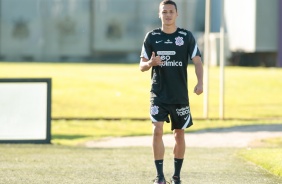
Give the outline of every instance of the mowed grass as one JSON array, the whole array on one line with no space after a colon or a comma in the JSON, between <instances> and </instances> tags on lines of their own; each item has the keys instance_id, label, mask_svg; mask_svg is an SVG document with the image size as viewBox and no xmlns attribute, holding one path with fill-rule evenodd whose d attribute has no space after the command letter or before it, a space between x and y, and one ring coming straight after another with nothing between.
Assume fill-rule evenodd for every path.
<instances>
[{"instance_id":1,"label":"mowed grass","mask_svg":"<svg viewBox=\"0 0 282 184\"><path fill-rule=\"evenodd\" d=\"M151 183L156 174L154 167L154 163L151 152L151 148L147 147L136 147L108 149L90 149L78 147L70 147L51 145L0 145L0 160L1 164L0 171L0 184L22 184L26 183L33 184L43 183L58 184L91 184L95 183L106 184L112 183L123 184L146 184ZM253 184L262 183L281 183L281 179L274 176L262 169L254 165L243 161L234 154L238 149L220 148L209 149L207 148L189 148L186 153L182 170L182 177L183 183L191 183L200 184L205 183L224 184L228 183L232 184L243 183ZM164 173L167 179L173 175L173 148L167 148L164 160Z\"/></svg>"},{"instance_id":2,"label":"mowed grass","mask_svg":"<svg viewBox=\"0 0 282 184\"><path fill-rule=\"evenodd\" d=\"M269 172L282 178L282 156L281 158L282 152L282 137L277 137L275 138L270 138L261 140L261 144L259 147L244 149L239 151L238 154L243 158L256 164L269 171Z\"/></svg>"},{"instance_id":3,"label":"mowed grass","mask_svg":"<svg viewBox=\"0 0 282 184\"><path fill-rule=\"evenodd\" d=\"M112 118L116 117L127 118L147 118L149 107L150 72L140 72L137 64L106 64L50 63L10 63L0 62L0 78L40 78L45 77L52 78L52 118L65 117L102 117ZM276 68L255 68L233 67L226 67L225 72L225 118L270 118L282 116L282 100L281 96L282 76L282 69ZM219 67L211 67L209 78L209 118L218 118L219 110ZM193 65L189 65L188 70L188 78L191 109L194 118L203 118L203 95L198 96L193 93L193 89L196 83L196 78Z\"/></svg>"},{"instance_id":4,"label":"mowed grass","mask_svg":"<svg viewBox=\"0 0 282 184\"><path fill-rule=\"evenodd\" d=\"M150 80L150 72L140 72L138 64L102 64L80 63L10 63L0 62L0 78L52 78L52 118L58 118L63 117L72 118L116 118L149 118L149 102ZM236 119L231 121L196 120L194 125L191 129L191 131L202 129L254 124L276 123L280 123L280 120L241 121L240 119L247 118L282 118L282 100L281 96L282 76L282 70L278 68L255 68L233 67L226 67L225 71L226 75L225 84L226 88L225 99L225 117ZM125 120L117 121L81 121L77 120L71 121L58 120L53 120L52 125L53 141L58 143L62 140L71 140L67 142L80 142L76 140L90 139L95 139L107 136L121 136L144 135L151 134L151 123L148 121L129 121ZM210 67L209 104L210 118L218 118L219 85L219 68L215 67ZM196 82L196 78L193 65L188 65L188 75L189 91L192 114L195 119L203 117L203 95L199 96L195 95L192 91ZM170 133L170 125L165 126L165 133Z\"/></svg>"},{"instance_id":5,"label":"mowed grass","mask_svg":"<svg viewBox=\"0 0 282 184\"><path fill-rule=\"evenodd\" d=\"M150 72L143 73L139 71L138 64L104 64L50 63L10 63L0 62L0 78L52 78L52 118L64 117L109 118L147 118L149 107ZM187 131L196 131L202 129L257 124L272 124L281 123L282 109L281 87L282 83L282 70L278 68L258 68L226 67L225 72L226 76L225 81L225 118L230 118L235 120L222 121L216 120L196 120L203 117L203 96L198 96L192 93L196 80L193 64L188 69L190 102L195 125ZM147 135L151 134L151 123L147 121L131 121L127 120L115 121L83 121L75 120L71 121L59 120L52 120L52 143L58 145L82 145L84 141L112 136L124 136ZM270 161L272 157L280 158L281 148L274 149L266 148L252 149L239 154L245 158L264 167L280 177L282 170L279 160ZM218 118L219 84L219 67L210 67L209 101L209 118ZM56 181L76 181L80 183L78 175L83 175L81 170L67 178L65 176L74 170L65 170L59 167L60 171L58 175L50 170L46 173L53 175ZM40 159L28 159L28 163L16 158L10 163L17 168L26 168L38 164ZM55 159L69 160L77 156L66 156L76 147L62 147L67 150L66 154L58 152L66 157L62 158L58 155L53 155ZM36 145L19 147L24 151L40 149L45 150L44 148ZM42 176L43 180L47 181L47 175L34 168L31 172L37 171L34 177ZM72 162L67 164L68 168L73 168L77 164L86 163L84 161L78 163ZM89 177L91 171L95 171L92 166L85 164L90 170L85 177ZM165 133L171 133L169 124L165 124ZM107 151L96 150L94 154L108 154ZM261 120L244 121L245 118L257 118ZM14 184L18 177L8 177ZM17 153L18 146L10 145ZM77 155L85 153L78 148ZM105 168L112 170L114 163ZM128 157L135 149L125 150L129 152ZM37 168L49 166L43 163ZM42 153L43 160L49 157ZM138 152L142 155L148 157L146 153ZM98 160L94 160L93 165L97 164ZM33 183L26 178L22 180ZM123 176L132 175L127 172ZM125 159L118 159L117 163ZM6 168L13 168L10 164Z\"/></svg>"},{"instance_id":6,"label":"mowed grass","mask_svg":"<svg viewBox=\"0 0 282 184\"><path fill-rule=\"evenodd\" d=\"M277 176L282 177L282 159L281 154L282 156L282 151L281 147L279 148L256 148L243 150L239 152L239 155L247 160L252 162L258 165L272 173Z\"/></svg>"}]
</instances>

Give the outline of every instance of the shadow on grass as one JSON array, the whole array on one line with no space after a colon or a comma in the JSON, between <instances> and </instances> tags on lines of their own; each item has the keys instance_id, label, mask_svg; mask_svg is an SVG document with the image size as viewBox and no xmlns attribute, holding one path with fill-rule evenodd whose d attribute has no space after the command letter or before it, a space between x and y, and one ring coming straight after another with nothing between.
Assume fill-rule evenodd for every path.
<instances>
[{"instance_id":1,"label":"shadow on grass","mask_svg":"<svg viewBox=\"0 0 282 184\"><path fill-rule=\"evenodd\" d=\"M272 132L282 132L282 124L272 124L264 125L266 124L263 124L259 125L247 125L237 126L225 128L213 128L202 130L196 131L192 133L197 133L214 132L219 133L236 132L259 132L263 131Z\"/></svg>"},{"instance_id":2,"label":"shadow on grass","mask_svg":"<svg viewBox=\"0 0 282 184\"><path fill-rule=\"evenodd\" d=\"M70 135L56 134L52 134L52 139L66 139L71 140L83 138L88 137L90 136L84 135Z\"/></svg>"}]
</instances>

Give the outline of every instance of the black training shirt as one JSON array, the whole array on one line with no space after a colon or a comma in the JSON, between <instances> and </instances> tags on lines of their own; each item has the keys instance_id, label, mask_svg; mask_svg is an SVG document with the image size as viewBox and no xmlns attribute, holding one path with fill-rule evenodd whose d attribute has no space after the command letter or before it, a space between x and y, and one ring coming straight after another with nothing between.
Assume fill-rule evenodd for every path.
<instances>
[{"instance_id":1,"label":"black training shirt","mask_svg":"<svg viewBox=\"0 0 282 184\"><path fill-rule=\"evenodd\" d=\"M151 79L152 84L151 89L151 101L157 100L160 102L168 104L188 104L187 74L187 67L189 59L191 59L196 56L201 56L201 55L196 42L191 32L185 29L177 28L176 32L169 34L164 33L160 28L147 32L143 45L141 55L140 57L143 57L149 60L151 56L154 51L156 56L160 56L163 62L161 66L152 66Z\"/></svg>"}]
</instances>

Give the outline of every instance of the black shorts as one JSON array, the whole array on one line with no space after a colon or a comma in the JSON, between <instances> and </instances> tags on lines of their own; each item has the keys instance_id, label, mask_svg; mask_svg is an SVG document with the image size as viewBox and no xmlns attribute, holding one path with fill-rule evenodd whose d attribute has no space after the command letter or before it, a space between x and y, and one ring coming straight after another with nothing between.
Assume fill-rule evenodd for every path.
<instances>
[{"instance_id":1,"label":"black shorts","mask_svg":"<svg viewBox=\"0 0 282 184\"><path fill-rule=\"evenodd\" d=\"M163 122L165 121L169 123L171 118L171 130L178 129L185 129L193 125L192 116L191 116L189 104L165 104L157 102L151 102L150 113L150 117L153 123L158 122Z\"/></svg>"}]
</instances>

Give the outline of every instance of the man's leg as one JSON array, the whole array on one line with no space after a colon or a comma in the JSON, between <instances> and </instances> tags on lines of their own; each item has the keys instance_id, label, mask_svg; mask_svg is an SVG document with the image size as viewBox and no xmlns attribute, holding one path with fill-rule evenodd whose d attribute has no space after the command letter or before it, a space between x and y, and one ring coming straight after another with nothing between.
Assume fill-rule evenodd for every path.
<instances>
[{"instance_id":1,"label":"man's leg","mask_svg":"<svg viewBox=\"0 0 282 184\"><path fill-rule=\"evenodd\" d=\"M153 123L153 147L154 159L156 160L160 160L164 158L164 152L165 152L163 140L162 138L163 134L163 126L164 122L155 122L157 123Z\"/></svg>"},{"instance_id":2,"label":"man's leg","mask_svg":"<svg viewBox=\"0 0 282 184\"><path fill-rule=\"evenodd\" d=\"M162 138L163 134L163 126L164 122L156 122L154 123L153 124L153 146L152 144L153 150L154 158L157 171L157 175L161 177L164 177L163 170L163 164L164 154L165 150L163 140Z\"/></svg>"},{"instance_id":3,"label":"man's leg","mask_svg":"<svg viewBox=\"0 0 282 184\"><path fill-rule=\"evenodd\" d=\"M186 148L185 141L185 134L184 129L175 129L174 132L175 141L174 152L174 165L175 169L173 177L177 178L175 179L180 179L180 173L182 166L183 161L185 152L185 146Z\"/></svg>"},{"instance_id":4,"label":"man's leg","mask_svg":"<svg viewBox=\"0 0 282 184\"><path fill-rule=\"evenodd\" d=\"M184 129L175 129L174 132L175 144L173 152L174 150L174 157L176 158L183 159L184 157L186 144L185 146L185 133Z\"/></svg>"}]
</instances>

